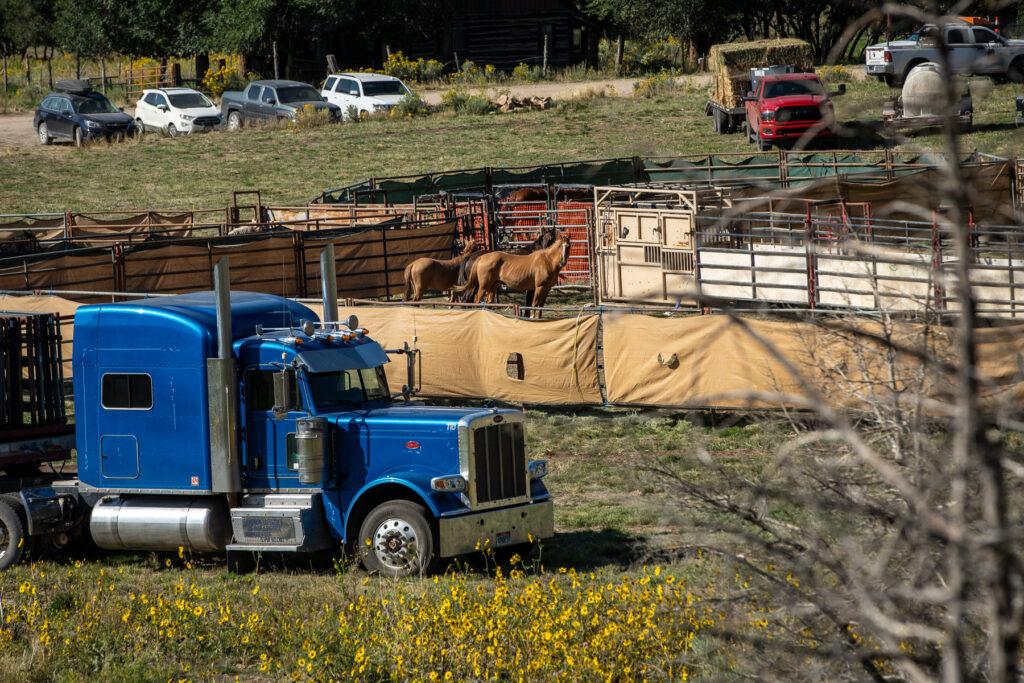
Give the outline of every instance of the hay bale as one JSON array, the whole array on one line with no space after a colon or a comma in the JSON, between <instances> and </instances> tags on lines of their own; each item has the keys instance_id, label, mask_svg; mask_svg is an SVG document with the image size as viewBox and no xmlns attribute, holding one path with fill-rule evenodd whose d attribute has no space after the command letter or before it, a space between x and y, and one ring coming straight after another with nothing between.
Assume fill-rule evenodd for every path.
<instances>
[{"instance_id":1,"label":"hay bale","mask_svg":"<svg viewBox=\"0 0 1024 683\"><path fill-rule=\"evenodd\" d=\"M749 86L749 70L753 68L784 64L793 64L802 69L809 68L813 63L813 50L808 42L798 39L769 39L754 41L713 45L709 52L708 59L708 68L714 76L714 99L729 107L739 106L741 96Z\"/></svg>"}]
</instances>

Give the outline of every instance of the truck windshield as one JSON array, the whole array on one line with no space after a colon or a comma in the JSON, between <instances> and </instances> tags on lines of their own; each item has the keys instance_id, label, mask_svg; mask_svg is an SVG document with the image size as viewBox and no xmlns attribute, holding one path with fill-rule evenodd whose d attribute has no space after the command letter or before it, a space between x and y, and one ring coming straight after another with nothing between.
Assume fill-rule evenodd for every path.
<instances>
[{"instance_id":1,"label":"truck windshield","mask_svg":"<svg viewBox=\"0 0 1024 683\"><path fill-rule=\"evenodd\" d=\"M766 84L764 98L768 99L787 96L802 95L820 95L824 92L820 82L812 80L784 80Z\"/></svg>"},{"instance_id":2,"label":"truck windshield","mask_svg":"<svg viewBox=\"0 0 1024 683\"><path fill-rule=\"evenodd\" d=\"M195 93L173 94L169 95L171 105L176 108L182 109L189 108L194 108L213 107L212 102L201 93Z\"/></svg>"},{"instance_id":3,"label":"truck windshield","mask_svg":"<svg viewBox=\"0 0 1024 683\"><path fill-rule=\"evenodd\" d=\"M79 100L76 104L77 113L84 114L115 113L119 111L106 97L98 94L94 94L85 99Z\"/></svg>"},{"instance_id":4,"label":"truck windshield","mask_svg":"<svg viewBox=\"0 0 1024 683\"><path fill-rule=\"evenodd\" d=\"M293 86L289 87L281 87L277 88L277 94L280 103L285 104L298 102L315 101L322 101L323 99L317 91L308 86Z\"/></svg>"},{"instance_id":5,"label":"truck windshield","mask_svg":"<svg viewBox=\"0 0 1024 683\"><path fill-rule=\"evenodd\" d=\"M317 408L323 410L334 408L343 408L370 401L390 399L385 373L382 367L323 373L308 373L308 379L310 388Z\"/></svg>"},{"instance_id":6,"label":"truck windshield","mask_svg":"<svg viewBox=\"0 0 1024 683\"><path fill-rule=\"evenodd\" d=\"M409 92L401 82L397 81L364 81L362 85L364 96L397 95L404 95Z\"/></svg>"}]
</instances>

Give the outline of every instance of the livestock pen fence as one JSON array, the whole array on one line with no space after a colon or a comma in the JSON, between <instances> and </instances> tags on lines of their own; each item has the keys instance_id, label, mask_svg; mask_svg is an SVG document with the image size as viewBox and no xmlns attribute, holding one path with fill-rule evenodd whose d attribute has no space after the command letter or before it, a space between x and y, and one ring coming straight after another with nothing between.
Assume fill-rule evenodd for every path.
<instances>
[{"instance_id":1,"label":"livestock pen fence","mask_svg":"<svg viewBox=\"0 0 1024 683\"><path fill-rule=\"evenodd\" d=\"M942 402L951 383L944 373L957 364L951 328L921 322L886 320L886 324L855 316L774 317L743 316L738 324L731 316L693 312L668 316L590 307L559 311L560 317L537 321L499 314L500 308L439 308L434 305L355 305L350 301L339 301L344 314L355 313L374 338L386 348L414 348L417 360L414 383L422 397L438 399L492 399L524 404L664 407L737 410L808 407L803 385L790 368L827 393L830 400L853 409L863 408L866 401L914 400L915 391ZM1017 415L1024 390L1024 324L978 329L981 400L1004 403ZM73 341L72 314L81 303L54 296L4 296L1 305L63 314L66 359ZM408 383L406 363L392 362L386 369L392 387ZM895 358L879 340L891 337L898 342ZM308 299L304 301L319 314L321 303Z\"/></svg>"},{"instance_id":2,"label":"livestock pen fence","mask_svg":"<svg viewBox=\"0 0 1024 683\"><path fill-rule=\"evenodd\" d=\"M451 256L458 220L436 219L379 227L361 227L305 232L276 233L125 243L42 252L0 259L0 290L36 290L59 289L82 291L170 293L212 288L211 267L222 256L231 256L236 286L286 296L317 296L320 286L319 255L325 244L335 244L338 290L343 296L386 297L402 292L404 267L417 257L445 258Z\"/></svg>"}]
</instances>

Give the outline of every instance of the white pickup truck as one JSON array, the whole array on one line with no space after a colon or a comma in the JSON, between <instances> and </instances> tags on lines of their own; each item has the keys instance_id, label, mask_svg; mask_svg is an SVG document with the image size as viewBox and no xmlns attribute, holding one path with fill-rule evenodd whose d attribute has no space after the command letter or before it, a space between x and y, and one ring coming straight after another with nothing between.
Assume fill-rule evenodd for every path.
<instances>
[{"instance_id":1,"label":"white pickup truck","mask_svg":"<svg viewBox=\"0 0 1024 683\"><path fill-rule=\"evenodd\" d=\"M950 23L941 27L949 52L951 70L959 74L992 76L1018 82L1024 81L1024 40L1007 40L989 28L965 23ZM940 62L938 43L939 27L932 25L927 25L905 39L886 42L870 46L865 49L866 73L877 77L891 86L901 84L911 69L923 62Z\"/></svg>"}]
</instances>

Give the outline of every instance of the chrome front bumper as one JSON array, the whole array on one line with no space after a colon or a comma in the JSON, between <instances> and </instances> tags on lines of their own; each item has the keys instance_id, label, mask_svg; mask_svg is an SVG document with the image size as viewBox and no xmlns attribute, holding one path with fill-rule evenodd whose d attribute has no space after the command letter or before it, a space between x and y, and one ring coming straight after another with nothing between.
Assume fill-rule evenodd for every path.
<instances>
[{"instance_id":1,"label":"chrome front bumper","mask_svg":"<svg viewBox=\"0 0 1024 683\"><path fill-rule=\"evenodd\" d=\"M532 539L550 538L554 534L553 513L553 504L551 500L512 507L494 509L483 512L440 518L439 525L440 557L450 557L472 552L487 547L492 549L527 543Z\"/></svg>"}]
</instances>

